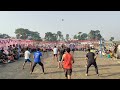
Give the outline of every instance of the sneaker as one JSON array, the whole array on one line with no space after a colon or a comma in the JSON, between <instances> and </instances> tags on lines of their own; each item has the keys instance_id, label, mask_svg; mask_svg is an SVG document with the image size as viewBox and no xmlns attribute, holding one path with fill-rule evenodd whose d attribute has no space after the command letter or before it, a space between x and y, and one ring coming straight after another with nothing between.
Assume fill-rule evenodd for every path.
<instances>
[{"instance_id":1,"label":"sneaker","mask_svg":"<svg viewBox=\"0 0 120 90\"><path fill-rule=\"evenodd\" d=\"M45 74L45 72L41 73L44 74Z\"/></svg>"},{"instance_id":2,"label":"sneaker","mask_svg":"<svg viewBox=\"0 0 120 90\"><path fill-rule=\"evenodd\" d=\"M8 63L10 63L10 60L8 60Z\"/></svg>"},{"instance_id":3,"label":"sneaker","mask_svg":"<svg viewBox=\"0 0 120 90\"><path fill-rule=\"evenodd\" d=\"M88 74L84 74L87 76L88 76Z\"/></svg>"},{"instance_id":4,"label":"sneaker","mask_svg":"<svg viewBox=\"0 0 120 90\"><path fill-rule=\"evenodd\" d=\"M99 74L96 75L99 76Z\"/></svg>"}]
</instances>

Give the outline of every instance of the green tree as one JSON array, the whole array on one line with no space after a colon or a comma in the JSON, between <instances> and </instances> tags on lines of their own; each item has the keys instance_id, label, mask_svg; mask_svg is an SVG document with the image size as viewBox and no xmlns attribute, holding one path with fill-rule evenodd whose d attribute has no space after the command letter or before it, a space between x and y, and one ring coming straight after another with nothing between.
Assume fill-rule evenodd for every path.
<instances>
[{"instance_id":1,"label":"green tree","mask_svg":"<svg viewBox=\"0 0 120 90\"><path fill-rule=\"evenodd\" d=\"M29 39L36 40L41 40L40 34L38 32L34 32L27 29L21 28L19 28L15 30L16 38L19 39L28 39L28 37L32 37Z\"/></svg>"},{"instance_id":2,"label":"green tree","mask_svg":"<svg viewBox=\"0 0 120 90\"><path fill-rule=\"evenodd\" d=\"M76 35L75 34L73 38L75 39L78 39L78 36Z\"/></svg>"},{"instance_id":3,"label":"green tree","mask_svg":"<svg viewBox=\"0 0 120 90\"><path fill-rule=\"evenodd\" d=\"M50 41L51 40L52 32L48 32L46 33L45 34L45 39L46 41Z\"/></svg>"},{"instance_id":4,"label":"green tree","mask_svg":"<svg viewBox=\"0 0 120 90\"><path fill-rule=\"evenodd\" d=\"M53 33L52 37L52 41L57 41L57 34Z\"/></svg>"},{"instance_id":5,"label":"green tree","mask_svg":"<svg viewBox=\"0 0 120 90\"><path fill-rule=\"evenodd\" d=\"M57 41L57 34L51 32L47 32L46 34L45 32L45 40L48 41Z\"/></svg>"},{"instance_id":6,"label":"green tree","mask_svg":"<svg viewBox=\"0 0 120 90\"><path fill-rule=\"evenodd\" d=\"M61 40L64 41L65 40L63 35L61 35Z\"/></svg>"},{"instance_id":7,"label":"green tree","mask_svg":"<svg viewBox=\"0 0 120 90\"><path fill-rule=\"evenodd\" d=\"M78 32L78 37L77 35L79 41L80 39L81 41L81 33L83 32Z\"/></svg>"},{"instance_id":8,"label":"green tree","mask_svg":"<svg viewBox=\"0 0 120 90\"><path fill-rule=\"evenodd\" d=\"M88 35L85 33L84 32L81 36L81 40L86 40Z\"/></svg>"},{"instance_id":9,"label":"green tree","mask_svg":"<svg viewBox=\"0 0 120 90\"><path fill-rule=\"evenodd\" d=\"M79 35L77 36L78 40L81 40L81 35Z\"/></svg>"},{"instance_id":10,"label":"green tree","mask_svg":"<svg viewBox=\"0 0 120 90\"><path fill-rule=\"evenodd\" d=\"M40 34L37 32L32 32L32 34L30 35L29 36L33 36L32 37L32 39L35 40L41 40ZM28 35L27 34L27 39L28 37Z\"/></svg>"},{"instance_id":11,"label":"green tree","mask_svg":"<svg viewBox=\"0 0 120 90\"><path fill-rule=\"evenodd\" d=\"M90 40L96 40L94 39L99 40L102 38L102 37L99 30L94 31L96 30L91 30L88 35L88 36Z\"/></svg>"},{"instance_id":12,"label":"green tree","mask_svg":"<svg viewBox=\"0 0 120 90\"><path fill-rule=\"evenodd\" d=\"M95 39L100 40L102 37L99 30L96 30L95 33Z\"/></svg>"},{"instance_id":13,"label":"green tree","mask_svg":"<svg viewBox=\"0 0 120 90\"><path fill-rule=\"evenodd\" d=\"M98 34L96 39L99 40L102 38L101 34Z\"/></svg>"},{"instance_id":14,"label":"green tree","mask_svg":"<svg viewBox=\"0 0 120 90\"><path fill-rule=\"evenodd\" d=\"M95 39L95 31L93 30L91 30L88 35L88 36L90 40Z\"/></svg>"},{"instance_id":15,"label":"green tree","mask_svg":"<svg viewBox=\"0 0 120 90\"><path fill-rule=\"evenodd\" d=\"M112 37L111 36L110 41L113 41L114 39L114 37Z\"/></svg>"},{"instance_id":16,"label":"green tree","mask_svg":"<svg viewBox=\"0 0 120 90\"><path fill-rule=\"evenodd\" d=\"M69 39L69 34L66 34L66 41L70 40Z\"/></svg>"},{"instance_id":17,"label":"green tree","mask_svg":"<svg viewBox=\"0 0 120 90\"><path fill-rule=\"evenodd\" d=\"M19 38L22 39L26 39L26 34L30 31L28 29L20 28L19 28L15 30L16 38L19 39Z\"/></svg>"},{"instance_id":18,"label":"green tree","mask_svg":"<svg viewBox=\"0 0 120 90\"><path fill-rule=\"evenodd\" d=\"M60 41L62 37L62 32L61 31L57 31L57 39Z\"/></svg>"},{"instance_id":19,"label":"green tree","mask_svg":"<svg viewBox=\"0 0 120 90\"><path fill-rule=\"evenodd\" d=\"M6 34L1 34L0 32L0 38L6 39L11 37L10 36Z\"/></svg>"}]
</instances>

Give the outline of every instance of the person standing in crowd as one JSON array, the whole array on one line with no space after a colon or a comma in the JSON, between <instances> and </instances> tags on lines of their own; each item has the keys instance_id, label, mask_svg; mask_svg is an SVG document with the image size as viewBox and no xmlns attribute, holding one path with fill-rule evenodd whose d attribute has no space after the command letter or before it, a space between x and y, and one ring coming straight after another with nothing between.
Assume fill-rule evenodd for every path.
<instances>
[{"instance_id":1,"label":"person standing in crowd","mask_svg":"<svg viewBox=\"0 0 120 90\"><path fill-rule=\"evenodd\" d=\"M93 65L94 65L97 76L98 75L99 77L97 64L96 62L96 58L97 58L93 52L90 52L90 49L88 49L88 53L86 55L87 65L86 76L88 76L88 71L90 66Z\"/></svg>"},{"instance_id":2,"label":"person standing in crowd","mask_svg":"<svg viewBox=\"0 0 120 90\"><path fill-rule=\"evenodd\" d=\"M72 45L72 49L73 55L75 50L75 45L73 43Z\"/></svg>"},{"instance_id":3,"label":"person standing in crowd","mask_svg":"<svg viewBox=\"0 0 120 90\"><path fill-rule=\"evenodd\" d=\"M27 62L31 63L30 64L30 72L32 68L32 61L30 59L31 54L28 47L27 46L25 53L24 52L25 62L23 64L23 70L26 63Z\"/></svg>"},{"instance_id":4,"label":"person standing in crowd","mask_svg":"<svg viewBox=\"0 0 120 90\"><path fill-rule=\"evenodd\" d=\"M72 55L70 53L70 48L67 48L66 50L67 52L63 55L62 60L64 70L66 79L71 79L72 71L72 64L74 63L74 59Z\"/></svg>"},{"instance_id":5,"label":"person standing in crowd","mask_svg":"<svg viewBox=\"0 0 120 90\"><path fill-rule=\"evenodd\" d=\"M74 56L75 46L74 44L70 44L69 47L73 54Z\"/></svg>"},{"instance_id":6,"label":"person standing in crowd","mask_svg":"<svg viewBox=\"0 0 120 90\"><path fill-rule=\"evenodd\" d=\"M61 61L62 59L62 57L65 52L64 46L62 45L60 50L59 51L59 59L58 64L58 68L62 67Z\"/></svg>"},{"instance_id":7,"label":"person standing in crowd","mask_svg":"<svg viewBox=\"0 0 120 90\"><path fill-rule=\"evenodd\" d=\"M20 57L21 47L18 43L18 47L17 45L18 49L17 51L18 53L18 61Z\"/></svg>"},{"instance_id":8,"label":"person standing in crowd","mask_svg":"<svg viewBox=\"0 0 120 90\"><path fill-rule=\"evenodd\" d=\"M53 57L54 60L56 58L58 62L58 49L55 45L53 51L54 57L53 55L54 59Z\"/></svg>"},{"instance_id":9,"label":"person standing in crowd","mask_svg":"<svg viewBox=\"0 0 120 90\"><path fill-rule=\"evenodd\" d=\"M31 73L32 75L32 71L33 72L36 65L37 64L39 64L42 68L43 74L45 74L44 71L44 66L42 62L41 63L41 59L42 53L41 53L39 48L37 48L37 50L34 54L33 59L34 57L34 62Z\"/></svg>"}]
</instances>

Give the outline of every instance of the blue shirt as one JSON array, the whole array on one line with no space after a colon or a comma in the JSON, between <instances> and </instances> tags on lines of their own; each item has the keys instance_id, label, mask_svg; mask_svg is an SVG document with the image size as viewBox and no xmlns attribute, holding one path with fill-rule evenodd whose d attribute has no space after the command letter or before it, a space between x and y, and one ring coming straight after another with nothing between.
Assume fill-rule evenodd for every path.
<instances>
[{"instance_id":1,"label":"blue shirt","mask_svg":"<svg viewBox=\"0 0 120 90\"><path fill-rule=\"evenodd\" d=\"M34 53L34 62L39 63L37 62L41 62L41 58L40 58L42 55L43 54L39 51L38 51Z\"/></svg>"}]
</instances>

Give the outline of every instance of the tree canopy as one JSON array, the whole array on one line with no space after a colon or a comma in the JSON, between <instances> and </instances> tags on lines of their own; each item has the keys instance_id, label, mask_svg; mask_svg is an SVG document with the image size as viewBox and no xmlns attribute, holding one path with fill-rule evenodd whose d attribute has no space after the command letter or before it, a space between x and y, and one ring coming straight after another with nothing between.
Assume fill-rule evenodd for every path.
<instances>
[{"instance_id":1,"label":"tree canopy","mask_svg":"<svg viewBox=\"0 0 120 90\"><path fill-rule=\"evenodd\" d=\"M51 32L47 32L46 34L45 32L45 38L43 38L47 41L57 41L57 34Z\"/></svg>"},{"instance_id":2,"label":"tree canopy","mask_svg":"<svg viewBox=\"0 0 120 90\"><path fill-rule=\"evenodd\" d=\"M1 34L0 32L0 38L7 39L8 38L12 38L10 36L6 34Z\"/></svg>"},{"instance_id":3,"label":"tree canopy","mask_svg":"<svg viewBox=\"0 0 120 90\"><path fill-rule=\"evenodd\" d=\"M114 37L112 37L111 36L110 41L113 41L114 39Z\"/></svg>"},{"instance_id":4,"label":"tree canopy","mask_svg":"<svg viewBox=\"0 0 120 90\"><path fill-rule=\"evenodd\" d=\"M37 40L41 40L40 33L31 31L27 29L21 28L19 28L15 30L16 38L19 39L26 39Z\"/></svg>"}]
</instances>

